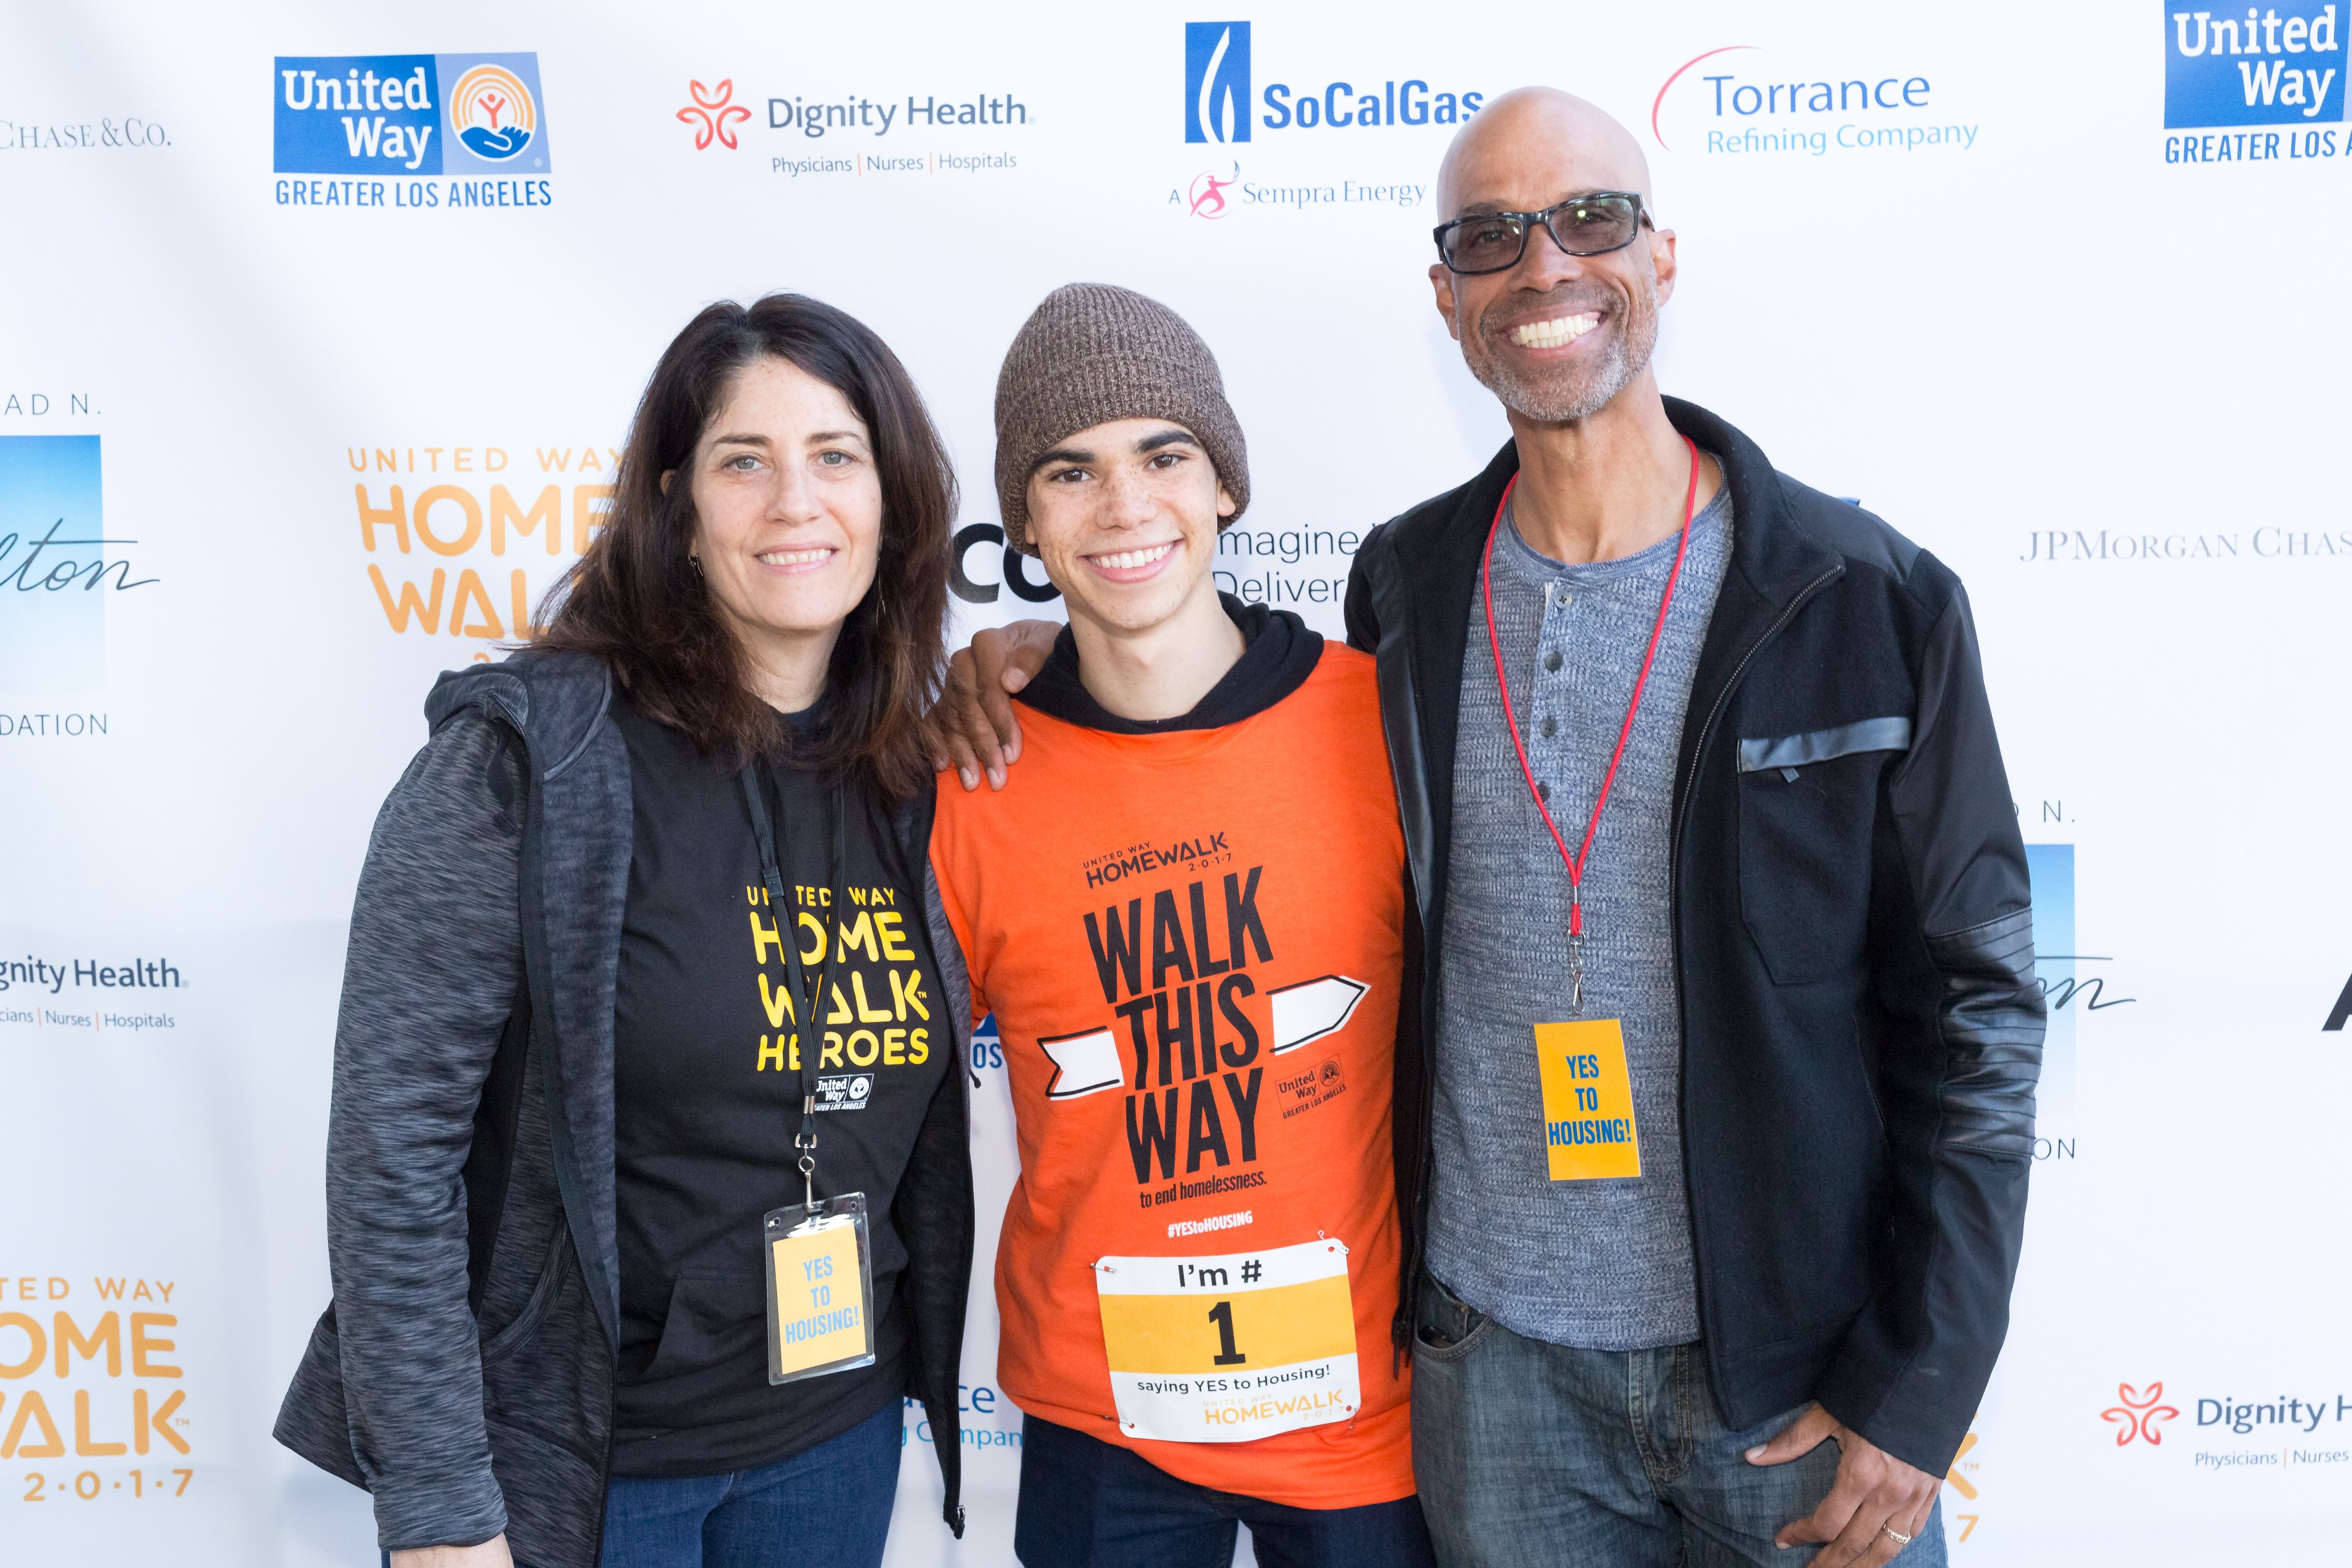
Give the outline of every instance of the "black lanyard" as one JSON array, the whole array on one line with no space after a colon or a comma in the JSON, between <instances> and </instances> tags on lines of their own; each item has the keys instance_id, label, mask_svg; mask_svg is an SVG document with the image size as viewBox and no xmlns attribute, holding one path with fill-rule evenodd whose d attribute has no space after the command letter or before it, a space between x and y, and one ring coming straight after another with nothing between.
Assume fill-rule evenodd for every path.
<instances>
[{"instance_id":1,"label":"black lanyard","mask_svg":"<svg viewBox=\"0 0 2352 1568\"><path fill-rule=\"evenodd\" d=\"M740 775L761 858L762 880L781 939L793 1003L793 1022L800 1050L801 1121L794 1141L811 1209L814 1206L813 1176L816 1142L814 1123L822 1011L830 994L830 975L839 936L834 914L841 900L845 810L845 793L837 780L829 788L828 904L818 910L822 960L815 995L807 990L798 941L798 911L788 896L782 872L777 841L759 782L757 761L746 764Z\"/></svg>"}]
</instances>

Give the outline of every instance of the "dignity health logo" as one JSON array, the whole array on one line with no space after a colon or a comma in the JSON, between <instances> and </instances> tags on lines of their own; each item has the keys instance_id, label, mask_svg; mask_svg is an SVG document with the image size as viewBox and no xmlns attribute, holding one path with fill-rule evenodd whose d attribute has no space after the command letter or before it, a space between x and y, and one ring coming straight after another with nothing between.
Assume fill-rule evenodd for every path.
<instances>
[{"instance_id":1,"label":"dignity health logo","mask_svg":"<svg viewBox=\"0 0 2352 1568\"><path fill-rule=\"evenodd\" d=\"M279 205L422 206L543 205L552 201L547 172L550 153L535 53L277 58L274 63L274 172L280 175L326 175L339 178L278 181ZM430 178L446 174L463 177L441 185Z\"/></svg>"},{"instance_id":2,"label":"dignity health logo","mask_svg":"<svg viewBox=\"0 0 2352 1568\"><path fill-rule=\"evenodd\" d=\"M2344 115L2343 81L2347 46L2338 26L2338 5L2294 4L2246 11L2242 18L2231 12L2165 8L2167 29L2165 128L2212 128L2342 121Z\"/></svg>"}]
</instances>

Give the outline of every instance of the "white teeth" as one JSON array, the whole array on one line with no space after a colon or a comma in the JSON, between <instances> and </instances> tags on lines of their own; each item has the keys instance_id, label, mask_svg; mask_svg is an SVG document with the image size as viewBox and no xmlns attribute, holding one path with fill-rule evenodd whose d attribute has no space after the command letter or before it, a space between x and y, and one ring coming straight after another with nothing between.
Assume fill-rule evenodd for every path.
<instances>
[{"instance_id":1,"label":"white teeth","mask_svg":"<svg viewBox=\"0 0 2352 1568\"><path fill-rule=\"evenodd\" d=\"M1574 341L1595 328L1600 321L1599 313L1590 311L1517 326L1511 333L1513 342L1522 347L1543 348L1560 346Z\"/></svg>"},{"instance_id":2,"label":"white teeth","mask_svg":"<svg viewBox=\"0 0 2352 1568\"><path fill-rule=\"evenodd\" d=\"M762 563L774 567L791 566L818 563L827 558L834 552L828 548L816 548L801 550L772 552L759 555L757 559Z\"/></svg>"},{"instance_id":3,"label":"white teeth","mask_svg":"<svg viewBox=\"0 0 2352 1568\"><path fill-rule=\"evenodd\" d=\"M1091 558L1098 564L1108 569L1119 570L1134 569L1153 563L1168 555L1175 547L1174 541L1145 549L1100 555Z\"/></svg>"}]
</instances>

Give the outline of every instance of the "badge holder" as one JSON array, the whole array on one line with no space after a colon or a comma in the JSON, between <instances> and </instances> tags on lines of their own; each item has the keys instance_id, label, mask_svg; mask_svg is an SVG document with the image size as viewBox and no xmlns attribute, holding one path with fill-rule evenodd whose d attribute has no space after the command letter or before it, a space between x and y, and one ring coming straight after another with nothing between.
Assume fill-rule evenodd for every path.
<instances>
[{"instance_id":1,"label":"badge holder","mask_svg":"<svg viewBox=\"0 0 2352 1568\"><path fill-rule=\"evenodd\" d=\"M771 1211L763 1216L767 1268L769 1383L779 1384L870 1365L876 1361L869 1220L865 1195L858 1192L826 1200L814 1199L813 1190L808 1202ZM814 1160L803 1155L804 1172Z\"/></svg>"},{"instance_id":2,"label":"badge holder","mask_svg":"<svg viewBox=\"0 0 2352 1568\"><path fill-rule=\"evenodd\" d=\"M776 842L753 767L747 764L740 776L761 859L762 879L780 932L793 1010L792 1048L800 1069L803 1098L800 1128L793 1139L804 1184L804 1203L771 1210L763 1215L769 1383L780 1384L866 1366L876 1362L870 1225L865 1194L852 1193L821 1200L814 1195L816 1029L829 981L833 943L829 940L814 993L805 985L795 918L783 885ZM845 807L837 786L831 800L830 895L838 904Z\"/></svg>"}]
</instances>

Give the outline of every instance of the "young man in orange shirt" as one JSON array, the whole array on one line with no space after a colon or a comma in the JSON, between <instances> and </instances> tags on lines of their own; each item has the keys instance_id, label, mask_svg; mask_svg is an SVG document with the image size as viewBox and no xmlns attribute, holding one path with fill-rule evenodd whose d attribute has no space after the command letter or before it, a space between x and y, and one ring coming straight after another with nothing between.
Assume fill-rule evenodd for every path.
<instances>
[{"instance_id":1,"label":"young man in orange shirt","mask_svg":"<svg viewBox=\"0 0 2352 1568\"><path fill-rule=\"evenodd\" d=\"M1433 1562L1412 1478L1406 1370L1395 1335L1401 1279L1389 1108L1397 1027L1419 1014L1406 995L1404 856L1370 658L1324 641L1294 616L1220 597L1212 579L1218 533L1248 502L1246 450L1206 345L1166 307L1121 289L1074 284L1048 297L1017 336L999 378L996 474L1007 538L1038 558L1068 605L1069 627L1026 690L1026 763L1000 794L941 788L932 852L948 917L968 959L976 1011L994 1011L1010 1066L1022 1164L1000 1244L1001 1380L1026 1416L1015 1551L1027 1568L1223 1568L1246 1521L1262 1564L1400 1568Z\"/></svg>"}]
</instances>

